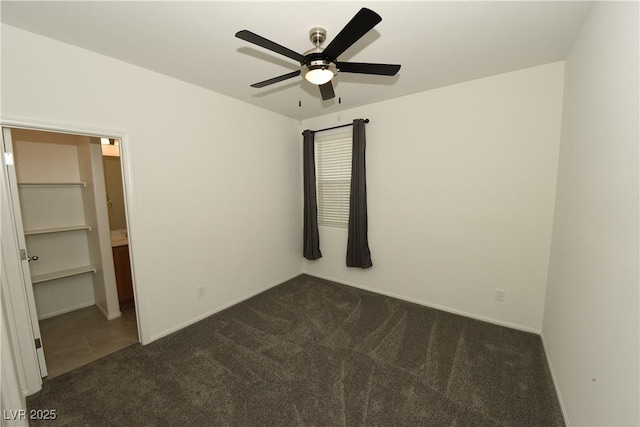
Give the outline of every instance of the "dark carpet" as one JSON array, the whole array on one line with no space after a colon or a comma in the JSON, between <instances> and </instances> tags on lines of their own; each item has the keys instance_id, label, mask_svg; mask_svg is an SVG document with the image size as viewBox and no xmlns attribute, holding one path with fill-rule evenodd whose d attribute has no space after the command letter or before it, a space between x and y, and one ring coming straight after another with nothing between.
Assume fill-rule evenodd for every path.
<instances>
[{"instance_id":1,"label":"dark carpet","mask_svg":"<svg viewBox=\"0 0 640 427\"><path fill-rule=\"evenodd\" d=\"M564 424L544 354L540 336L470 319L305 275L302 275L147 346L132 346L59 377L45 381L42 391L28 398L28 409L57 409L58 418L54 421L31 422L35 425L120 426L287 426L293 425L344 426L376 425L383 426L555 426Z\"/></svg>"}]
</instances>

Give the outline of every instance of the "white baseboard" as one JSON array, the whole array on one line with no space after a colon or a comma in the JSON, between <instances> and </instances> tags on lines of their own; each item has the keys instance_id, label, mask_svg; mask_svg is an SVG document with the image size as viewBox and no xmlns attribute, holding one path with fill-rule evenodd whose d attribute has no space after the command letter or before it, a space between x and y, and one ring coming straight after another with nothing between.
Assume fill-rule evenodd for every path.
<instances>
[{"instance_id":1,"label":"white baseboard","mask_svg":"<svg viewBox=\"0 0 640 427\"><path fill-rule=\"evenodd\" d=\"M87 303L81 304L80 305L68 308L58 311L52 313L48 313L41 316L38 316L38 320L42 320L46 319L71 312L77 310L95 305L95 302L91 302Z\"/></svg>"},{"instance_id":2,"label":"white baseboard","mask_svg":"<svg viewBox=\"0 0 640 427\"><path fill-rule=\"evenodd\" d=\"M117 312L110 315L107 315L107 320L112 320L122 316L120 311Z\"/></svg>"},{"instance_id":3,"label":"white baseboard","mask_svg":"<svg viewBox=\"0 0 640 427\"><path fill-rule=\"evenodd\" d=\"M303 274L303 272L299 272L295 274L271 284L268 285L260 289L226 304L189 320L152 336L151 335L150 341L142 344L148 344L156 340L171 334L175 332L213 315L230 307L246 300L265 291Z\"/></svg>"},{"instance_id":4,"label":"white baseboard","mask_svg":"<svg viewBox=\"0 0 640 427\"><path fill-rule=\"evenodd\" d=\"M107 319L107 320L111 320L121 317L121 311L118 310L117 312L110 314L108 314L107 310L106 310L100 305L96 303L96 305L98 308L103 314Z\"/></svg>"},{"instance_id":5,"label":"white baseboard","mask_svg":"<svg viewBox=\"0 0 640 427\"><path fill-rule=\"evenodd\" d=\"M334 282L368 291L424 306L436 309L454 314L510 328L539 335L541 334L541 330L496 319L490 318L440 305L431 303L416 299L373 288L358 284L327 276L307 273L305 272L305 274Z\"/></svg>"},{"instance_id":6,"label":"white baseboard","mask_svg":"<svg viewBox=\"0 0 640 427\"><path fill-rule=\"evenodd\" d=\"M553 383L555 388L558 399L563 417L566 426L571 426L566 409L566 408L559 385L548 349L543 333L540 334L546 358L552 378Z\"/></svg>"}]
</instances>

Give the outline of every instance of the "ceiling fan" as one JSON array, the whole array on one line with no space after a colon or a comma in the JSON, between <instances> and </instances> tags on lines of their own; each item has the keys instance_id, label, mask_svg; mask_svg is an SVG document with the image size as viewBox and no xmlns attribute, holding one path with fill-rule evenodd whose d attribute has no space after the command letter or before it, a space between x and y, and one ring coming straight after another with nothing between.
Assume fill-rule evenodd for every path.
<instances>
[{"instance_id":1,"label":"ceiling fan","mask_svg":"<svg viewBox=\"0 0 640 427\"><path fill-rule=\"evenodd\" d=\"M310 30L309 37L315 47L303 54L298 53L247 30L238 31L234 36L290 58L299 62L302 69L260 82L251 85L251 87L260 88L301 75L310 82L319 86L322 99L327 100L334 98L335 94L331 81L338 72L395 76L402 65L370 63L342 62L337 60L340 55L363 36L377 25L382 19L378 14L367 8L362 8L325 48L321 47L326 38L326 30L318 27Z\"/></svg>"}]
</instances>

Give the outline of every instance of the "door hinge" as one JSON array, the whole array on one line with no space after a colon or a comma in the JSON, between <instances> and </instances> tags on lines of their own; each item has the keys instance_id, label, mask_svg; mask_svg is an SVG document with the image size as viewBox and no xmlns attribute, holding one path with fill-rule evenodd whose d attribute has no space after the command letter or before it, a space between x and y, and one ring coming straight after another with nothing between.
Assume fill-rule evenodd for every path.
<instances>
[{"instance_id":1,"label":"door hinge","mask_svg":"<svg viewBox=\"0 0 640 427\"><path fill-rule=\"evenodd\" d=\"M27 254L25 249L20 249L20 259L23 261L28 259Z\"/></svg>"},{"instance_id":2,"label":"door hinge","mask_svg":"<svg viewBox=\"0 0 640 427\"><path fill-rule=\"evenodd\" d=\"M14 165L14 160L13 153L9 153L5 152L4 155L4 159L5 163L7 166L11 166Z\"/></svg>"},{"instance_id":3,"label":"door hinge","mask_svg":"<svg viewBox=\"0 0 640 427\"><path fill-rule=\"evenodd\" d=\"M35 347L36 349L40 349L42 347L41 340L40 338L36 338L35 341Z\"/></svg>"}]
</instances>

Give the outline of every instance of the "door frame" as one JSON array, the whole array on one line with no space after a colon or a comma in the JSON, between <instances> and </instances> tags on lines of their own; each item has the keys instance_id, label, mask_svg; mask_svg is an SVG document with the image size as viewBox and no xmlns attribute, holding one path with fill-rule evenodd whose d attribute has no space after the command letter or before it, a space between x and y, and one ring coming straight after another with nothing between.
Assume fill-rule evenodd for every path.
<instances>
[{"instance_id":1,"label":"door frame","mask_svg":"<svg viewBox=\"0 0 640 427\"><path fill-rule=\"evenodd\" d=\"M152 341L149 331L145 294L144 277L140 260L140 254L136 251L138 222L133 181L132 152L130 145L131 139L128 131L91 127L14 117L3 116L0 120L0 127L26 129L38 131L66 133L94 137L107 137L120 139L120 158L122 169L126 219L128 232L132 280L133 284L139 341L143 344L147 344ZM29 395L40 390L42 381L39 377L39 368L37 364L37 358L27 356L36 352L33 346L33 332L28 339L21 339L18 345L19 349L14 349L14 358L19 365L17 371L25 373L25 377L21 384L24 394ZM31 332L31 323L25 324L28 319L28 302L22 278L18 284L17 276L13 275L7 284L3 284L3 291L10 292L11 301L4 301L13 307L13 312L7 313L17 330L25 335L27 329ZM21 270L20 258L17 252L14 256L3 255L3 268L7 268L8 272L16 269ZM7 226L17 232L14 217L3 218L3 222L9 220ZM0 190L8 196L10 189L8 184L3 177ZM3 176L6 172L2 170Z\"/></svg>"},{"instance_id":2,"label":"door frame","mask_svg":"<svg viewBox=\"0 0 640 427\"><path fill-rule=\"evenodd\" d=\"M14 237L20 251L23 251L28 257L26 239L21 214L21 208L18 196L19 192L15 167L15 160L11 164L5 164L3 178L5 179L9 189L3 201L11 210L9 226L10 237ZM39 367L40 377L46 377L48 374L40 330L35 301L34 293L29 264L30 260L26 259L20 253L22 275L20 276L28 306L28 312L31 324L31 331L34 339L41 342L40 346L36 346L36 351ZM4 152L13 155L14 151L12 133L12 129L7 127L2 127L3 146ZM8 239L3 242L8 244ZM9 250L13 251L13 247Z\"/></svg>"},{"instance_id":3,"label":"door frame","mask_svg":"<svg viewBox=\"0 0 640 427\"><path fill-rule=\"evenodd\" d=\"M22 261L20 257L16 226L13 216L14 214L7 170L4 158L0 175L1 209L0 214L2 225L1 235L2 245L1 255L2 281L1 285L2 301L2 310L6 312L7 330L11 336L13 359L17 364L16 368L20 387L25 395L40 389L42 383L40 368L37 351L35 345L35 337L32 327L32 322L23 274ZM3 347L2 352L2 358L5 350ZM0 145L4 148L4 144Z\"/></svg>"}]
</instances>

